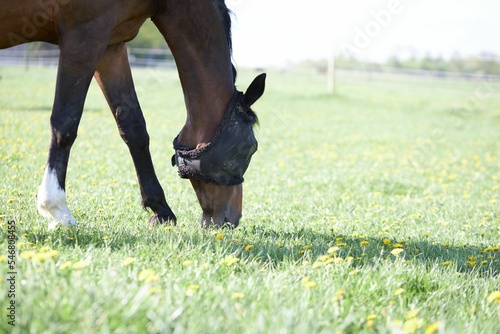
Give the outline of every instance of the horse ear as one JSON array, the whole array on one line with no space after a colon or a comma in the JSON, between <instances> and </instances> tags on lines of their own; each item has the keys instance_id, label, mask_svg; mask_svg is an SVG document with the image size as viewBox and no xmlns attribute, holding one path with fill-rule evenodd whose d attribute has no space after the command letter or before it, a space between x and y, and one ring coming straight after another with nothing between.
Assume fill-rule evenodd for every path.
<instances>
[{"instance_id":1,"label":"horse ear","mask_svg":"<svg viewBox=\"0 0 500 334\"><path fill-rule=\"evenodd\" d=\"M247 108L251 108L249 107L254 104L263 94L265 89L265 85L266 73L262 73L255 78L250 85L247 90L244 94L244 102Z\"/></svg>"}]
</instances>

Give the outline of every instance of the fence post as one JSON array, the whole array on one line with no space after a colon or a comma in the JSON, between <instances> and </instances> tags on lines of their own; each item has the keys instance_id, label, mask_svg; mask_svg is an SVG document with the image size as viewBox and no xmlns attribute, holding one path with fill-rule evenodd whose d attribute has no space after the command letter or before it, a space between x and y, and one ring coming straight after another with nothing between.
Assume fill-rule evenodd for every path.
<instances>
[{"instance_id":1,"label":"fence post","mask_svg":"<svg viewBox=\"0 0 500 334\"><path fill-rule=\"evenodd\" d=\"M333 51L328 61L327 78L327 93L330 95L334 94L335 88L335 54Z\"/></svg>"}]
</instances>

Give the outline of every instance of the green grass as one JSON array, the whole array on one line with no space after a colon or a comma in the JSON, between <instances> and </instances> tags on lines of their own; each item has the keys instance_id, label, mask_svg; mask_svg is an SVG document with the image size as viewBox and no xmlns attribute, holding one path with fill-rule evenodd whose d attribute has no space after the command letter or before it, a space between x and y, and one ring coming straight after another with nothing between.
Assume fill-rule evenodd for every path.
<instances>
[{"instance_id":1,"label":"green grass","mask_svg":"<svg viewBox=\"0 0 500 334\"><path fill-rule=\"evenodd\" d=\"M0 272L2 279L0 332L22 333L173 333L401 333L499 333L500 304L487 298L500 288L500 196L500 84L350 76L338 74L336 96L324 95L325 79L317 74L269 72L266 95L255 106L262 124L256 132L260 146L245 177L244 219L237 230L201 230L199 224L201 211L189 182L179 179L170 164L172 140L186 120L183 99L176 71L134 70L137 89L149 126L152 153L158 175L180 224L148 228L146 222L151 214L140 209L139 191L131 159L98 88L92 85L68 171L68 203L80 226L47 231L47 221L35 211L36 191L43 175L50 136L49 119L56 73L54 68L0 68L0 153L2 186L0 190L1 254L7 254L7 221L15 220L18 233L17 251L16 328L7 325L7 257L1 257ZM237 83L243 91L256 73L241 71Z\"/></svg>"}]
</instances>

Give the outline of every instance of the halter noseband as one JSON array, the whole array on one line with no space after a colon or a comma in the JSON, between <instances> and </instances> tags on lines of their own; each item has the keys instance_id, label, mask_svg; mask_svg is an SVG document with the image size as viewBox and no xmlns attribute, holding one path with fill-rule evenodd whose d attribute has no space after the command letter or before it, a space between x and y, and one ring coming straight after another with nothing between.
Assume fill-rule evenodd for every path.
<instances>
[{"instance_id":1,"label":"halter noseband","mask_svg":"<svg viewBox=\"0 0 500 334\"><path fill-rule=\"evenodd\" d=\"M175 150L175 154L172 158L172 166L177 165L180 178L187 178L191 176L204 182L222 185L234 185L241 184L244 180L243 176L250 162L252 155L256 152L258 144L253 132L253 126L254 120L247 114L248 108L245 107L242 101L243 93L236 91L213 138L207 145L197 149L184 146L178 142L178 136L174 139L173 144Z\"/></svg>"}]
</instances>

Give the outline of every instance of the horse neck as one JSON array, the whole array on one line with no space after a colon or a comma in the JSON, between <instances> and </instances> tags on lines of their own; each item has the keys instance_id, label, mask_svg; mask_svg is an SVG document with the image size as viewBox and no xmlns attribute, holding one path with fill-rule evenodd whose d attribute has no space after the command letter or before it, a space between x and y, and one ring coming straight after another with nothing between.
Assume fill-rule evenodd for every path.
<instances>
[{"instance_id":1,"label":"horse neck","mask_svg":"<svg viewBox=\"0 0 500 334\"><path fill-rule=\"evenodd\" d=\"M211 1L197 1L196 3L185 1L172 2L162 14L158 14L152 18L154 22L164 37L175 59L184 95L187 112L187 120L179 136L179 142L186 146L195 147L199 144L208 143L215 133L223 117L225 110L231 99L235 89L234 84L230 51L219 13Z\"/></svg>"}]
</instances>

